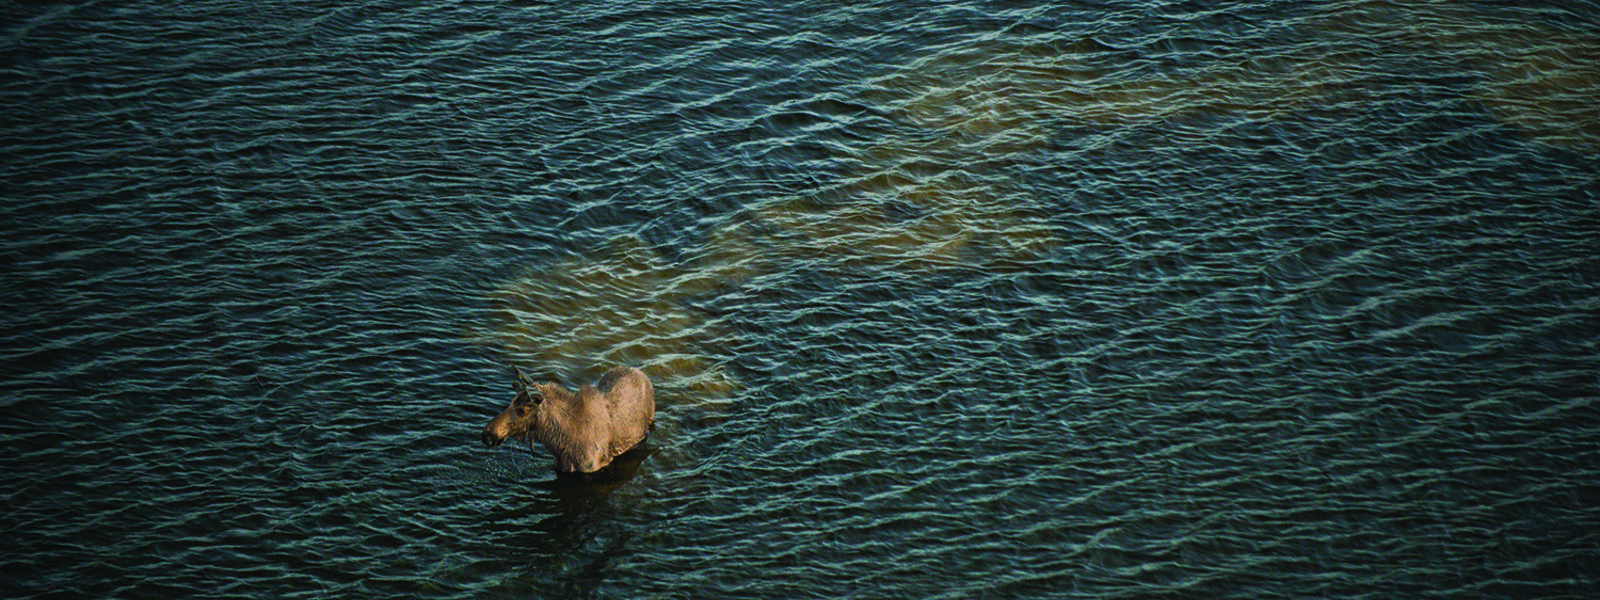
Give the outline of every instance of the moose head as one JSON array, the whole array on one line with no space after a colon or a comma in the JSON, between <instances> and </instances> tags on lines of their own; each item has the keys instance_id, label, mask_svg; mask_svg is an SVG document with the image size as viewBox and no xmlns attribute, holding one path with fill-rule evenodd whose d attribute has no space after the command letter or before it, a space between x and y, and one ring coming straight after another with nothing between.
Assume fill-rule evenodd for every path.
<instances>
[{"instance_id":1,"label":"moose head","mask_svg":"<svg viewBox=\"0 0 1600 600\"><path fill-rule=\"evenodd\" d=\"M488 423L483 430L482 439L487 446L496 447L509 438L525 439L535 424L538 412L544 402L544 393L539 389L539 385L530 380L520 369L513 367L515 378L513 385L516 395L506 409Z\"/></svg>"}]
</instances>

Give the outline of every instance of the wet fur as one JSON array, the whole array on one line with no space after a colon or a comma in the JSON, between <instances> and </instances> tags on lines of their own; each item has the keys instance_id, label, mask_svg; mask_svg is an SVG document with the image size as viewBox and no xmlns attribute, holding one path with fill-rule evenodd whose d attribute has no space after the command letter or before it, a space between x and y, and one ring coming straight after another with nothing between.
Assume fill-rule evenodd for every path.
<instances>
[{"instance_id":1,"label":"wet fur","mask_svg":"<svg viewBox=\"0 0 1600 600\"><path fill-rule=\"evenodd\" d=\"M642 442L653 425L654 409L653 385L645 374L631 367L617 367L605 373L594 385L584 385L575 394L554 383L532 383L518 369L516 385L517 395L508 408L484 427L483 440L488 446L495 446L508 438L530 436L546 447L554 457L556 469L564 472L592 473L606 467L615 458Z\"/></svg>"}]
</instances>

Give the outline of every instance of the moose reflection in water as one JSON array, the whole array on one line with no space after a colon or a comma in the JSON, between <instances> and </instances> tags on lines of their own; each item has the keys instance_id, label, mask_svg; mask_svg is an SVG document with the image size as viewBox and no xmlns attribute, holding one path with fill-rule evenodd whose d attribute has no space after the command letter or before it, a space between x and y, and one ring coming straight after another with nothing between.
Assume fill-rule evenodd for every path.
<instances>
[{"instance_id":1,"label":"moose reflection in water","mask_svg":"<svg viewBox=\"0 0 1600 600\"><path fill-rule=\"evenodd\" d=\"M493 448L512 436L522 440L530 435L546 447L554 457L557 470L566 473L592 474L610 465L614 459L641 444L653 425L655 409L653 384L644 373L632 367L620 366L607 371L594 385L584 385L575 394L555 383L535 383L514 367L516 396L509 407L485 426L482 437L485 444Z\"/></svg>"}]
</instances>

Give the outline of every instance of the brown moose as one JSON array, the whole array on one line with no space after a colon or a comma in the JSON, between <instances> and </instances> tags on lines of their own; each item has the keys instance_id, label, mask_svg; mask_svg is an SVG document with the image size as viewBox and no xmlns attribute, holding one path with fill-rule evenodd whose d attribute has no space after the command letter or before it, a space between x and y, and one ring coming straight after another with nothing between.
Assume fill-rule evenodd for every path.
<instances>
[{"instance_id":1,"label":"brown moose","mask_svg":"<svg viewBox=\"0 0 1600 600\"><path fill-rule=\"evenodd\" d=\"M487 446L494 447L511 437L526 438L531 433L554 457L557 470L571 473L593 473L607 466L613 459L641 443L652 428L655 408L653 386L645 374L635 368L620 366L607 371L594 385L583 385L575 395L554 382L535 383L514 367L516 396L508 408L489 422L483 430L482 439Z\"/></svg>"}]
</instances>

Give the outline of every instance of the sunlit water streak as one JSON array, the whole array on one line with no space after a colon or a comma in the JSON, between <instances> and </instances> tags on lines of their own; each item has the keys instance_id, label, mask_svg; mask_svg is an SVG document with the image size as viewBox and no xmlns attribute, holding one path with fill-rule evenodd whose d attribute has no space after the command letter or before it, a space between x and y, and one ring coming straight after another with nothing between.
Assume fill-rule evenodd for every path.
<instances>
[{"instance_id":1,"label":"sunlit water streak","mask_svg":"<svg viewBox=\"0 0 1600 600\"><path fill-rule=\"evenodd\" d=\"M6 9L1 182L5 181L4 520L6 597L179 595L677 597L1579 596L1595 586L1600 285L1593 9L1564 3L1488 9L1452 2L1213 7L1161 4L1025 9L972 5L534 5L278 6L208 3ZM554 478L542 450L480 448L475 431L510 398L508 363L575 386L616 362L638 365L659 382L658 426L640 462L600 483Z\"/></svg>"}]
</instances>

